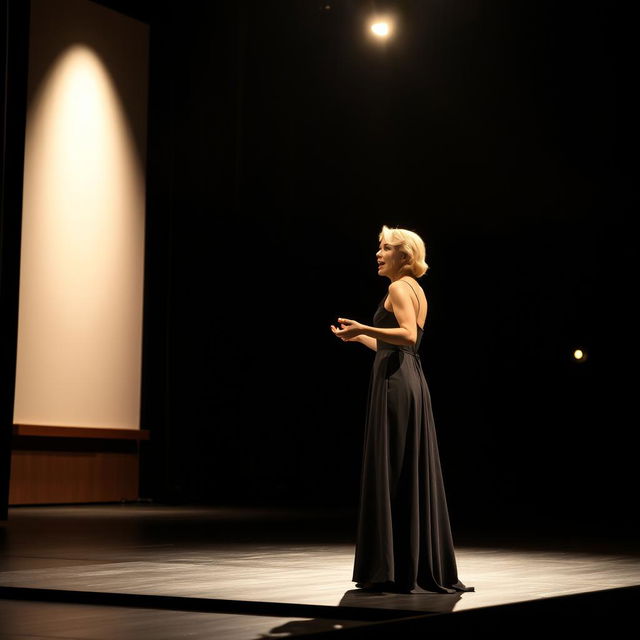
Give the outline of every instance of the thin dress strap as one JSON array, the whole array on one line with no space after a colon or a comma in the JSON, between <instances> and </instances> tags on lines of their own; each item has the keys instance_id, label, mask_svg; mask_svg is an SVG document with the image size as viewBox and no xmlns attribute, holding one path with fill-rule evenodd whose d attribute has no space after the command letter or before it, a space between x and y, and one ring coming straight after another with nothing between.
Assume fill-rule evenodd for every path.
<instances>
[{"instance_id":1,"label":"thin dress strap","mask_svg":"<svg viewBox=\"0 0 640 640\"><path fill-rule=\"evenodd\" d=\"M408 281L404 280L401 281L404 282L409 285L412 289L418 301L418 311L416 315L417 316L419 312L420 308L420 300L416 293L414 288L413 287Z\"/></svg>"}]
</instances>

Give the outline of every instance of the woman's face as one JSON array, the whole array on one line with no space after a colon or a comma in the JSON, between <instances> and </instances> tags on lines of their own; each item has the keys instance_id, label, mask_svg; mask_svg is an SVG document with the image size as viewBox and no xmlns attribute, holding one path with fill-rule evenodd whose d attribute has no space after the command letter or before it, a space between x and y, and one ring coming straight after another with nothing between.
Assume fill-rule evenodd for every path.
<instances>
[{"instance_id":1,"label":"woman's face","mask_svg":"<svg viewBox=\"0 0 640 640\"><path fill-rule=\"evenodd\" d=\"M396 246L390 244L383 239L380 243L378 252L375 254L378 262L378 275L384 275L390 277L398 273L405 261L404 254L400 252Z\"/></svg>"}]
</instances>

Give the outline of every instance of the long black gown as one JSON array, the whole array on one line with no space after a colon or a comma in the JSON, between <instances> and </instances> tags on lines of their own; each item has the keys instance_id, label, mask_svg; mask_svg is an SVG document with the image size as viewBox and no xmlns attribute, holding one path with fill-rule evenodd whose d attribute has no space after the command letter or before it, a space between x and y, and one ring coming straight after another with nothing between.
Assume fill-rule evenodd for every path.
<instances>
[{"instance_id":1,"label":"long black gown","mask_svg":"<svg viewBox=\"0 0 640 640\"><path fill-rule=\"evenodd\" d=\"M370 378L362 464L361 489L353 581L386 586L390 590L450 593L476 590L459 582L429 391L418 352L424 330L419 325L416 346L399 346L379 340ZM373 327L398 328L399 324L394 314L384 308L385 295L373 316Z\"/></svg>"}]
</instances>

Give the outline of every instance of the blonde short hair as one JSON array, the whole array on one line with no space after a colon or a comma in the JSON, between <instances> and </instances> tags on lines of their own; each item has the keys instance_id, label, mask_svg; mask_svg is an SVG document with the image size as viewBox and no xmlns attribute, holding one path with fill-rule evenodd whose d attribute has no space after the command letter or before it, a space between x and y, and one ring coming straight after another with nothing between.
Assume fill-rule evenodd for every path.
<instances>
[{"instance_id":1,"label":"blonde short hair","mask_svg":"<svg viewBox=\"0 0 640 640\"><path fill-rule=\"evenodd\" d=\"M418 234L410 230L399 228L393 228L383 225L382 229L379 235L379 240L384 240L384 242L398 247L398 250L406 254L410 259L409 263L403 267L403 271L408 275L412 275L417 278L421 277L425 274L429 267L425 261L426 255L425 243Z\"/></svg>"}]
</instances>

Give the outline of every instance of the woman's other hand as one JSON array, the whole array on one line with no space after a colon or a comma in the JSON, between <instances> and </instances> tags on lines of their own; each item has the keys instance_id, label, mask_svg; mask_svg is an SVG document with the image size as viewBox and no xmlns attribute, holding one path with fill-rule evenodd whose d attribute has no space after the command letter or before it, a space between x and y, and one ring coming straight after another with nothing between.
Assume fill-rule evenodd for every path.
<instances>
[{"instance_id":1,"label":"woman's other hand","mask_svg":"<svg viewBox=\"0 0 640 640\"><path fill-rule=\"evenodd\" d=\"M352 338L346 338L342 335L340 335L340 331L336 326L332 325L330 325L332 332L339 338L344 342L353 341L360 341L360 336L356 336Z\"/></svg>"},{"instance_id":2,"label":"woman's other hand","mask_svg":"<svg viewBox=\"0 0 640 640\"><path fill-rule=\"evenodd\" d=\"M341 328L339 329L333 325L331 325L331 329L335 335L344 341L360 341L359 338L365 326L356 321L344 318L337 318Z\"/></svg>"}]
</instances>

